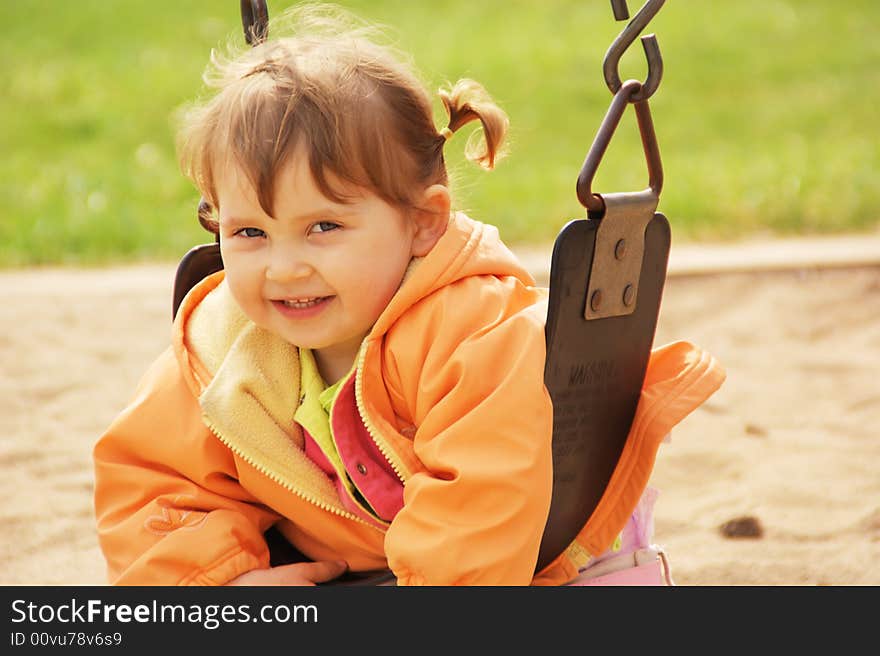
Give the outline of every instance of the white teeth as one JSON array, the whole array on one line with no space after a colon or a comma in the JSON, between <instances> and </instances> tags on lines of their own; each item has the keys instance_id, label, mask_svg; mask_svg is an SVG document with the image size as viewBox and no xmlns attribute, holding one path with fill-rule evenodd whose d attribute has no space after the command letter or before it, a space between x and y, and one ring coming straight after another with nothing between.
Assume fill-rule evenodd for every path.
<instances>
[{"instance_id":1,"label":"white teeth","mask_svg":"<svg viewBox=\"0 0 880 656\"><path fill-rule=\"evenodd\" d=\"M313 298L305 299L290 300L286 300L282 301L285 306L293 308L301 309L311 307L315 305L323 299L323 297L317 297Z\"/></svg>"}]
</instances>

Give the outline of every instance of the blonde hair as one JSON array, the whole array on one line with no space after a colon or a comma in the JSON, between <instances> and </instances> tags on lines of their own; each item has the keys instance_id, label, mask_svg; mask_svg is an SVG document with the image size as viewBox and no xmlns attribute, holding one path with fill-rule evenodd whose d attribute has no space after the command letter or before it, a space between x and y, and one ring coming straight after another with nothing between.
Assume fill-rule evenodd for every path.
<instances>
[{"instance_id":1,"label":"blonde hair","mask_svg":"<svg viewBox=\"0 0 880 656\"><path fill-rule=\"evenodd\" d=\"M261 206L271 217L276 176L297 146L305 145L313 178L324 195L338 203L348 200L343 188L330 183L327 173L332 173L339 181L368 189L395 206L414 207L418 193L433 184L449 184L442 148L450 134L473 121L480 121L484 139L468 142L467 158L490 170L499 158L509 119L479 84L466 78L438 93L450 121L439 132L434 123L430 96L404 57L376 40L377 29L365 25L338 7L307 5L287 11L269 24L269 36L286 26L293 34L271 39L236 55L223 56L213 52L203 80L217 91L210 99L186 108L178 134L178 148L182 172L193 181L209 205L216 209L215 167L232 161L241 168L255 189ZM213 233L217 231L216 221L200 214L200 222Z\"/></svg>"}]
</instances>

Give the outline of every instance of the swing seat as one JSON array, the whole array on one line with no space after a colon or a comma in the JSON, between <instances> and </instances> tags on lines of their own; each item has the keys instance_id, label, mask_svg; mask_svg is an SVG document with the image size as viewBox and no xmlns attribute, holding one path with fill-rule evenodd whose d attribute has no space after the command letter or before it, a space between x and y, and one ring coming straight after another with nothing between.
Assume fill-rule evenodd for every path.
<instances>
[{"instance_id":1,"label":"swing seat","mask_svg":"<svg viewBox=\"0 0 880 656\"><path fill-rule=\"evenodd\" d=\"M543 536L537 566L539 572L571 544L596 508L610 480L627 440L640 396L653 343L666 273L670 243L669 223L662 214L656 213L647 225L637 304L633 313L596 319L585 318L596 250L597 229L602 222L588 219L568 222L557 237L551 259L548 312L545 332L547 347L544 378L553 403L554 419L552 438L554 478L550 512Z\"/></svg>"}]
</instances>

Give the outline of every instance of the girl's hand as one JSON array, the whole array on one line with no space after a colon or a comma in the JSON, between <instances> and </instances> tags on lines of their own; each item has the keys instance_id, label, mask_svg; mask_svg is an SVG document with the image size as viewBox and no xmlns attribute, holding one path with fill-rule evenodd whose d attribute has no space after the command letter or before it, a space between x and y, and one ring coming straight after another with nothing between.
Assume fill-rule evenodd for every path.
<instances>
[{"instance_id":1,"label":"girl's hand","mask_svg":"<svg viewBox=\"0 0 880 656\"><path fill-rule=\"evenodd\" d=\"M230 586L313 586L317 583L328 581L338 577L346 571L348 565L343 561L320 561L316 562L302 562L265 569L252 570L237 577L226 584Z\"/></svg>"}]
</instances>

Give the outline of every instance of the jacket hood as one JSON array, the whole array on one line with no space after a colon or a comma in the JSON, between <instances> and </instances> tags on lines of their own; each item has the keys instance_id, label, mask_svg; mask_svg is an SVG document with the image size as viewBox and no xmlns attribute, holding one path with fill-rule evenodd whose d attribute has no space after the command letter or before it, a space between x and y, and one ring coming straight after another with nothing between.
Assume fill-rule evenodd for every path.
<instances>
[{"instance_id":1,"label":"jacket hood","mask_svg":"<svg viewBox=\"0 0 880 656\"><path fill-rule=\"evenodd\" d=\"M502 241L496 227L473 220L462 213L454 213L450 218L446 231L428 255L423 258L414 258L401 286L370 332L369 337L380 337L407 309L434 292L457 281L471 276L492 275L501 277L512 276L519 279L527 286L535 286L534 279Z\"/></svg>"}]
</instances>

